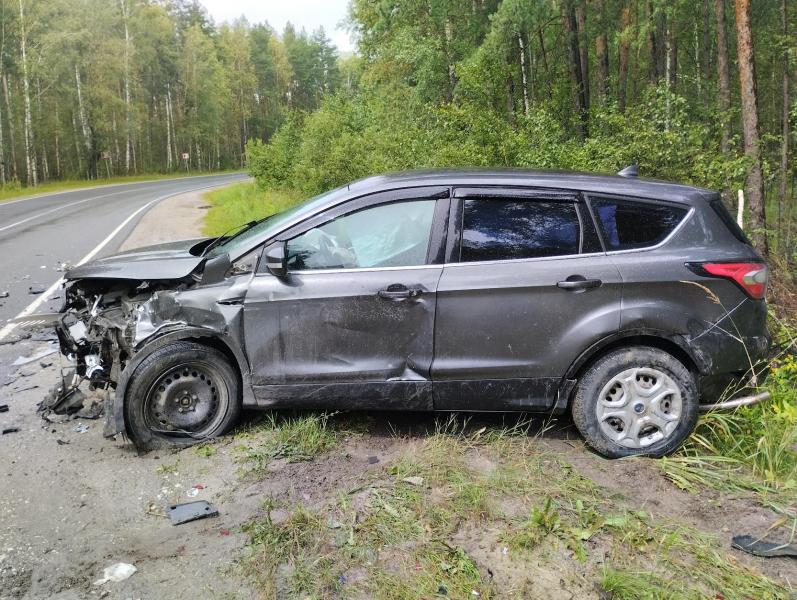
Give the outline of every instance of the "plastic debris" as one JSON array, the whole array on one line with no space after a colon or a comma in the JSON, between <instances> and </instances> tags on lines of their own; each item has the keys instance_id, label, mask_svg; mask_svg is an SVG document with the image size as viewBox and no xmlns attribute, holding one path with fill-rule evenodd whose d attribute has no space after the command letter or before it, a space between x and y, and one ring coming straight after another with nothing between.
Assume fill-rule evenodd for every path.
<instances>
[{"instance_id":1,"label":"plastic debris","mask_svg":"<svg viewBox=\"0 0 797 600\"><path fill-rule=\"evenodd\" d=\"M407 477L402 479L402 481L410 484L415 486L419 486L423 485L424 480L423 477L417 476L410 476L412 477Z\"/></svg>"},{"instance_id":2,"label":"plastic debris","mask_svg":"<svg viewBox=\"0 0 797 600\"><path fill-rule=\"evenodd\" d=\"M45 292L45 288L43 285L36 283L33 284L28 287L28 293L31 295L36 295L41 294Z\"/></svg>"},{"instance_id":3,"label":"plastic debris","mask_svg":"<svg viewBox=\"0 0 797 600\"><path fill-rule=\"evenodd\" d=\"M786 543L776 543L770 542L747 535L740 535L732 538L732 547L753 555L763 557L777 557L781 556L797 558L797 546Z\"/></svg>"},{"instance_id":4,"label":"plastic debris","mask_svg":"<svg viewBox=\"0 0 797 600\"><path fill-rule=\"evenodd\" d=\"M93 582L93 585L102 585L110 581L115 583L123 581L127 579L135 573L137 569L134 565L126 563L116 563L104 569L103 577Z\"/></svg>"},{"instance_id":5,"label":"plastic debris","mask_svg":"<svg viewBox=\"0 0 797 600\"><path fill-rule=\"evenodd\" d=\"M11 364L14 366L20 366L28 364L36 361L57 352L57 348L46 348L32 355L24 357L20 356Z\"/></svg>"},{"instance_id":6,"label":"plastic debris","mask_svg":"<svg viewBox=\"0 0 797 600\"><path fill-rule=\"evenodd\" d=\"M1 292L0 293L0 298L8 298L10 295L11 294L7 291L3 291Z\"/></svg>"},{"instance_id":7,"label":"plastic debris","mask_svg":"<svg viewBox=\"0 0 797 600\"><path fill-rule=\"evenodd\" d=\"M18 432L20 431L19 428L14 427L10 427L2 430L2 435Z\"/></svg>"},{"instance_id":8,"label":"plastic debris","mask_svg":"<svg viewBox=\"0 0 797 600\"><path fill-rule=\"evenodd\" d=\"M78 423L73 429L74 432L82 434L88 432L90 428L90 426L83 423Z\"/></svg>"},{"instance_id":9,"label":"plastic debris","mask_svg":"<svg viewBox=\"0 0 797 600\"><path fill-rule=\"evenodd\" d=\"M187 503L168 506L168 515L173 525L177 525L192 521L209 517L218 516L219 512L211 505L206 501L197 501Z\"/></svg>"},{"instance_id":10,"label":"plastic debris","mask_svg":"<svg viewBox=\"0 0 797 600\"><path fill-rule=\"evenodd\" d=\"M377 456L369 456L367 460L368 462L368 464L375 464L379 462L379 460Z\"/></svg>"},{"instance_id":11,"label":"plastic debris","mask_svg":"<svg viewBox=\"0 0 797 600\"><path fill-rule=\"evenodd\" d=\"M8 412L9 408L7 404L2 404L4 405L0 405L0 413Z\"/></svg>"}]
</instances>

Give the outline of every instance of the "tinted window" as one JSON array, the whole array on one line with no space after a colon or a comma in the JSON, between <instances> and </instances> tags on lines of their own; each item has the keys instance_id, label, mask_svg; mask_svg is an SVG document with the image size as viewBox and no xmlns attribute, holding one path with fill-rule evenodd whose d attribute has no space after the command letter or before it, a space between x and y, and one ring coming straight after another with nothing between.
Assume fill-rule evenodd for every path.
<instances>
[{"instance_id":1,"label":"tinted window","mask_svg":"<svg viewBox=\"0 0 797 600\"><path fill-rule=\"evenodd\" d=\"M604 198L592 198L591 203L605 242L607 250L618 250L638 248L655 245L668 236L686 215L687 209L673 206Z\"/></svg>"},{"instance_id":2,"label":"tinted window","mask_svg":"<svg viewBox=\"0 0 797 600\"><path fill-rule=\"evenodd\" d=\"M579 253L579 225L574 203L525 199L467 199L464 204L463 228L461 254L461 262L530 258L574 254Z\"/></svg>"},{"instance_id":3,"label":"tinted window","mask_svg":"<svg viewBox=\"0 0 797 600\"><path fill-rule=\"evenodd\" d=\"M421 200L380 205L343 216L311 230L287 242L288 268L294 271L318 269L414 266L425 264L436 200Z\"/></svg>"}]
</instances>

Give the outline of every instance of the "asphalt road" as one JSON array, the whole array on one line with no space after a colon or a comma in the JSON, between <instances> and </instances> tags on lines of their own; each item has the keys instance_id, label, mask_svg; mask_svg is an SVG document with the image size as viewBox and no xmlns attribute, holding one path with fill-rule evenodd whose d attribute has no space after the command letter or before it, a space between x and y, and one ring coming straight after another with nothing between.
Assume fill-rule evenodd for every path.
<instances>
[{"instance_id":1,"label":"asphalt road","mask_svg":"<svg viewBox=\"0 0 797 600\"><path fill-rule=\"evenodd\" d=\"M46 312L57 300L46 301L43 295L30 294L30 287L48 291L61 277L60 267L65 262L76 264L86 259L106 255L115 252L146 211L160 200L179 193L230 183L247 178L246 174L222 174L107 186L91 189L69 191L12 201L0 202L0 293L9 292L8 298L0 298L0 341L11 333L3 330L7 320L16 316L41 297L41 305L36 308L36 312ZM53 290L47 297L59 292Z\"/></svg>"}]
</instances>

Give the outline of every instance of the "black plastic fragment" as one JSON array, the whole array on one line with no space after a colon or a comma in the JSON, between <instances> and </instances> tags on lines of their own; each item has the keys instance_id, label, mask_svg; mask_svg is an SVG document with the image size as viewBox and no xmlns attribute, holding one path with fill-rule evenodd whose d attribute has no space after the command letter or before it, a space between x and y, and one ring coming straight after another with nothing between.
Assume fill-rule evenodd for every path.
<instances>
[{"instance_id":1,"label":"black plastic fragment","mask_svg":"<svg viewBox=\"0 0 797 600\"><path fill-rule=\"evenodd\" d=\"M2 430L2 435L18 432L20 431L19 428L14 427L10 427Z\"/></svg>"},{"instance_id":2,"label":"black plastic fragment","mask_svg":"<svg viewBox=\"0 0 797 600\"><path fill-rule=\"evenodd\" d=\"M797 558L797 546L792 545L785 543L775 543L757 539L748 535L740 535L732 538L732 547L753 555L763 557L777 557L784 556Z\"/></svg>"},{"instance_id":3,"label":"black plastic fragment","mask_svg":"<svg viewBox=\"0 0 797 600\"><path fill-rule=\"evenodd\" d=\"M9 410L9 408L7 404L2 404L4 405L0 405L0 413L8 412Z\"/></svg>"},{"instance_id":4,"label":"black plastic fragment","mask_svg":"<svg viewBox=\"0 0 797 600\"><path fill-rule=\"evenodd\" d=\"M205 500L173 505L168 507L168 515L173 525L177 525L196 520L219 515L219 511Z\"/></svg>"}]
</instances>

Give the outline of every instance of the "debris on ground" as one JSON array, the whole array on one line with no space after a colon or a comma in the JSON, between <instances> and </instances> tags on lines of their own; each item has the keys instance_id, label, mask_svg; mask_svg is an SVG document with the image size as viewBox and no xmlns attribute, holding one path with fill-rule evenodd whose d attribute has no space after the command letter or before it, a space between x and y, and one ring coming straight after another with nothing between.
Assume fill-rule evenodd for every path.
<instances>
[{"instance_id":1,"label":"debris on ground","mask_svg":"<svg viewBox=\"0 0 797 600\"><path fill-rule=\"evenodd\" d=\"M0 405L0 413L8 412L9 408L7 404L2 404L4 405Z\"/></svg>"},{"instance_id":2,"label":"debris on ground","mask_svg":"<svg viewBox=\"0 0 797 600\"><path fill-rule=\"evenodd\" d=\"M57 352L57 348L46 348L32 355L24 357L22 356L18 357L12 364L12 366L20 366L28 364L34 362Z\"/></svg>"},{"instance_id":3,"label":"debris on ground","mask_svg":"<svg viewBox=\"0 0 797 600\"><path fill-rule=\"evenodd\" d=\"M1 292L0 293L0 298L8 298L10 295L11 294L7 291L3 291Z\"/></svg>"},{"instance_id":4,"label":"debris on ground","mask_svg":"<svg viewBox=\"0 0 797 600\"><path fill-rule=\"evenodd\" d=\"M20 431L19 428L15 427L11 427L2 430L2 435L18 432Z\"/></svg>"},{"instance_id":5,"label":"debris on ground","mask_svg":"<svg viewBox=\"0 0 797 600\"><path fill-rule=\"evenodd\" d=\"M218 510L206 501L196 501L187 503L172 505L168 507L168 515L173 525L177 525L196 520L210 517L219 516Z\"/></svg>"},{"instance_id":6,"label":"debris on ground","mask_svg":"<svg viewBox=\"0 0 797 600\"><path fill-rule=\"evenodd\" d=\"M126 563L116 563L104 569L103 577L93 582L93 585L97 586L102 585L110 581L115 583L123 581L127 579L135 573L137 569L134 565Z\"/></svg>"},{"instance_id":7,"label":"debris on ground","mask_svg":"<svg viewBox=\"0 0 797 600\"><path fill-rule=\"evenodd\" d=\"M43 285L35 283L29 286L28 291L29 295L38 295L43 293L47 290Z\"/></svg>"},{"instance_id":8,"label":"debris on ground","mask_svg":"<svg viewBox=\"0 0 797 600\"><path fill-rule=\"evenodd\" d=\"M423 481L424 481L423 477L417 476L411 476L409 477L403 478L402 481L410 484L415 486L419 486L423 485Z\"/></svg>"},{"instance_id":9,"label":"debris on ground","mask_svg":"<svg viewBox=\"0 0 797 600\"><path fill-rule=\"evenodd\" d=\"M91 427L87 425L82 423L78 423L73 429L74 432L82 434L88 432L90 428Z\"/></svg>"},{"instance_id":10,"label":"debris on ground","mask_svg":"<svg viewBox=\"0 0 797 600\"><path fill-rule=\"evenodd\" d=\"M376 456L369 456L367 460L368 464L377 464L379 461L378 457Z\"/></svg>"},{"instance_id":11,"label":"debris on ground","mask_svg":"<svg viewBox=\"0 0 797 600\"><path fill-rule=\"evenodd\" d=\"M775 543L755 538L749 535L740 535L732 538L732 547L753 555L763 557L790 557L797 558L797 546L786 543Z\"/></svg>"}]
</instances>

